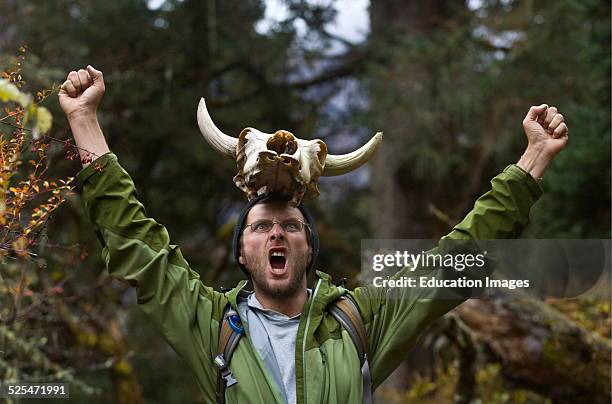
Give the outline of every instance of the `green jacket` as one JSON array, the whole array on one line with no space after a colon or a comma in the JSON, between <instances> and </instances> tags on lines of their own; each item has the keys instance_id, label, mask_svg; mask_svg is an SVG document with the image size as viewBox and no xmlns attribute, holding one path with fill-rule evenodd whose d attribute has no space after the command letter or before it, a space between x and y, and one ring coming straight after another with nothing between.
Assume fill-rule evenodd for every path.
<instances>
[{"instance_id":1,"label":"green jacket","mask_svg":"<svg viewBox=\"0 0 612 404\"><path fill-rule=\"evenodd\" d=\"M193 371L206 402L214 402L217 369L213 362L217 350L220 319L227 303L237 310L238 293L248 281L241 281L237 287L225 294L216 291L201 282L198 274L191 269L177 246L170 244L170 238L164 227L148 217L142 204L138 202L132 179L119 164L115 155L110 153L101 157L77 175L83 187L83 197L87 212L103 245L102 256L111 275L128 282L137 288L138 304L153 320L172 347ZM349 335L324 308L342 294L349 294L355 301L361 313L368 333L370 365L374 389L380 385L402 361L425 327L460 303L460 301L435 299L437 291L406 288L397 290L401 298L388 298L386 290L369 285L350 290L334 286L329 275L317 270L312 295L306 304L300 321L296 345L296 394L298 403L356 403L362 401L362 380L357 352ZM528 222L530 209L541 193L539 185L527 174L515 165L511 165L492 180L492 189L478 199L472 211L444 239L493 239L516 238ZM249 338L247 325L247 336L241 339L233 355L230 367L238 383L226 390L227 403L283 403L283 396L259 357ZM409 275L408 269L397 272L396 277Z\"/></svg>"}]
</instances>

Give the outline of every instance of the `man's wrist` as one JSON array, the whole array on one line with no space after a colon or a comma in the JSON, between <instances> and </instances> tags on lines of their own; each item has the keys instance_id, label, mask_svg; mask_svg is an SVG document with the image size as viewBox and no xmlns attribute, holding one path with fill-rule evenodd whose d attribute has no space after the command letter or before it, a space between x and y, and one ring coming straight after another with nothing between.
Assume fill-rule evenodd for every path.
<instances>
[{"instance_id":1,"label":"man's wrist","mask_svg":"<svg viewBox=\"0 0 612 404\"><path fill-rule=\"evenodd\" d=\"M71 115L68 118L69 122L78 151L81 162L85 167L92 161L110 151L107 144L94 111Z\"/></svg>"},{"instance_id":2,"label":"man's wrist","mask_svg":"<svg viewBox=\"0 0 612 404\"><path fill-rule=\"evenodd\" d=\"M87 109L85 110L80 109L71 112L67 114L67 119L70 123L93 122L97 122L97 115L96 110Z\"/></svg>"},{"instance_id":3,"label":"man's wrist","mask_svg":"<svg viewBox=\"0 0 612 404\"><path fill-rule=\"evenodd\" d=\"M527 147L520 159L516 164L518 166L537 180L541 180L546 170L552 159L540 148L532 147Z\"/></svg>"}]
</instances>

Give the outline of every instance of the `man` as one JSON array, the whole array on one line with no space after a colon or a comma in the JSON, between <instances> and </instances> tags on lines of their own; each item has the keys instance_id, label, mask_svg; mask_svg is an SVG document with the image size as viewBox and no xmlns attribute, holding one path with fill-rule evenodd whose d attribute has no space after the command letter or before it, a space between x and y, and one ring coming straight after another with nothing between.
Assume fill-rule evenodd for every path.
<instances>
[{"instance_id":1,"label":"man","mask_svg":"<svg viewBox=\"0 0 612 404\"><path fill-rule=\"evenodd\" d=\"M356 403L365 400L360 364L353 341L326 308L340 296L349 296L356 304L367 331L369 360L373 388L377 387L401 362L424 328L458 304L459 300L439 299L439 290L402 289L391 299L386 289L367 285L351 291L333 285L329 276L317 270L317 282L312 290L307 289L306 276L318 254L318 239L314 223L303 206L294 207L273 196L263 196L250 202L240 215L234 238L234 254L241 269L248 273L255 292L244 296L245 280L225 295L202 284L197 273L191 270L177 247L171 244L166 229L145 215L144 208L136 199L134 185L108 148L96 117L96 111L105 90L102 73L89 65L86 69L70 72L59 93L60 104L67 116L84 166L78 177L83 186L83 198L89 215L104 246L102 254L110 274L137 287L138 303L158 326L165 337L194 373L206 402L215 402L217 368L213 361L217 353L220 324L227 305L237 312L246 332L234 352L229 368L238 383L226 389L224 400L231 403L321 403ZM556 108L543 105L532 107L522 123L529 143L518 164L509 166L492 181L492 189L477 200L473 210L442 240L500 239L517 237L528 222L530 209L542 192L538 183L552 159L568 142L568 129ZM409 270L404 268L394 276L407 275Z\"/></svg>"}]
</instances>

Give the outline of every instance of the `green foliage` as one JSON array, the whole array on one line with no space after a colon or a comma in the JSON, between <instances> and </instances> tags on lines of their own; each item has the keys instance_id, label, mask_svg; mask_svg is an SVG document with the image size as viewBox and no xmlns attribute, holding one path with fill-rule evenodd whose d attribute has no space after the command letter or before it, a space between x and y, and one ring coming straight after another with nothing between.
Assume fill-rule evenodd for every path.
<instances>
[{"instance_id":1,"label":"green foliage","mask_svg":"<svg viewBox=\"0 0 612 404\"><path fill-rule=\"evenodd\" d=\"M23 93L16 86L5 79L0 79L0 100L5 103L9 101L13 101L19 103L22 107L26 107L31 103L32 99L31 95Z\"/></svg>"},{"instance_id":2,"label":"green foliage","mask_svg":"<svg viewBox=\"0 0 612 404\"><path fill-rule=\"evenodd\" d=\"M476 10L458 8L442 23L428 31L397 34L394 45L375 48L383 64L374 63L365 78L374 101L368 113L370 126L384 129L386 136L397 138L397 157L402 176L396 187L417 190L423 188L431 203L459 220L469 208L474 198L485 189L487 181L506 165L517 161L526 144L520 124L529 107L544 102L557 106L566 118L570 129L570 143L547 173L544 185L546 193L533 216L533 233L541 237L608 237L610 229L610 40L609 4L602 2L578 2L566 0L535 2L485 2ZM468 195L450 191L456 183L472 192ZM471 190L469 185L474 179L480 185ZM434 221L424 218L430 229ZM482 173L478 162L484 163Z\"/></svg>"},{"instance_id":3,"label":"green foliage","mask_svg":"<svg viewBox=\"0 0 612 404\"><path fill-rule=\"evenodd\" d=\"M18 103L24 109L23 120L24 124L33 123L33 135L36 139L41 135L39 134L48 132L52 124L52 115L45 107L39 106L33 102L34 98L31 94L24 93L19 90L17 86L6 79L0 79L0 99L3 103L14 102Z\"/></svg>"}]
</instances>

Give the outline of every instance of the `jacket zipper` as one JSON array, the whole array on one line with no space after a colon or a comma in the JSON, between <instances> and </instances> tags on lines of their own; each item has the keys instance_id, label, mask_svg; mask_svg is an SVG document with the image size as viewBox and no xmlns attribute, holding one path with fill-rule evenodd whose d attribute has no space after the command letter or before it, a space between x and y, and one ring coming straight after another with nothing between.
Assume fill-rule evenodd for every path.
<instances>
[{"instance_id":1,"label":"jacket zipper","mask_svg":"<svg viewBox=\"0 0 612 404\"><path fill-rule=\"evenodd\" d=\"M302 366L304 389L304 403L307 403L307 397L306 374L306 359L305 355L307 338L306 336L308 332L311 318L312 311L319 288L321 283L321 279L319 279L315 288L314 292L312 296L305 327L302 344Z\"/></svg>"}]
</instances>

